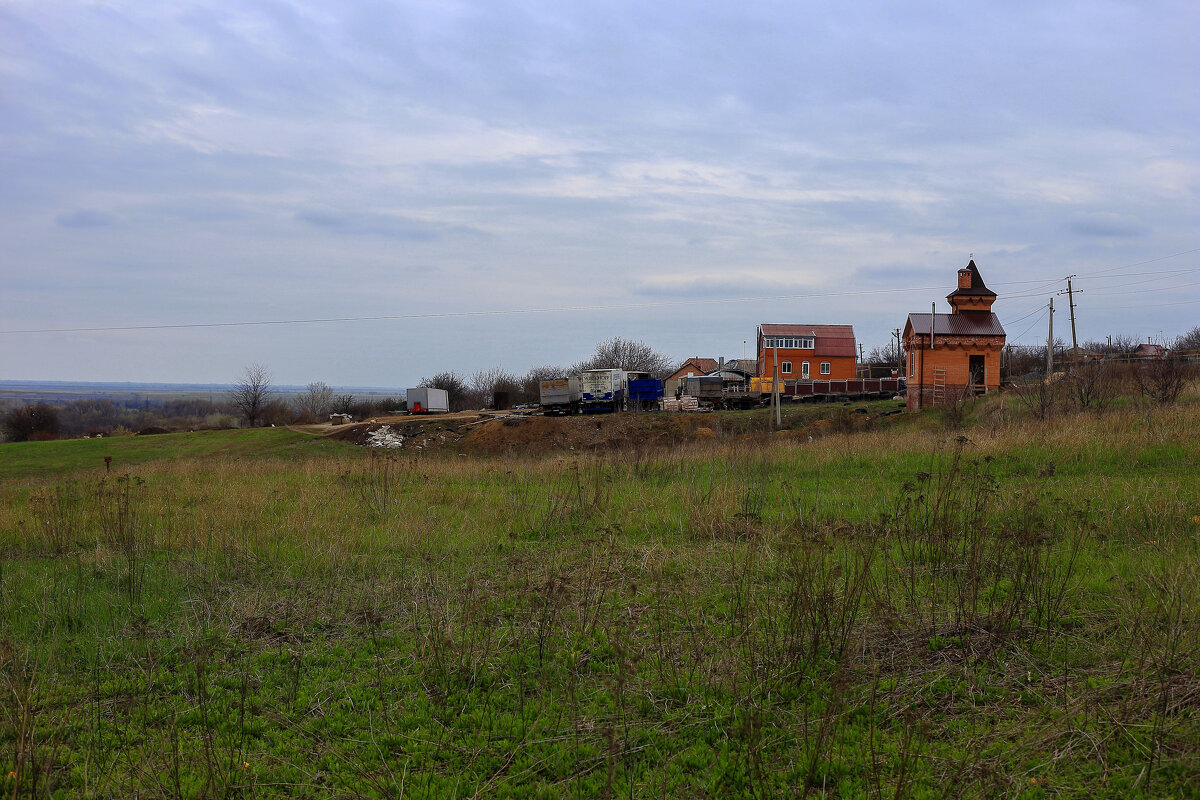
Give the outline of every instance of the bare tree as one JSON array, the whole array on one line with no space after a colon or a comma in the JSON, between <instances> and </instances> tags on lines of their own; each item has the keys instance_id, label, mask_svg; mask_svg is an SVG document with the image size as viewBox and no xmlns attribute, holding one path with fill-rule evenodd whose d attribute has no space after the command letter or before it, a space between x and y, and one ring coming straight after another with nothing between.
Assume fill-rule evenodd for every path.
<instances>
[{"instance_id":1,"label":"bare tree","mask_svg":"<svg viewBox=\"0 0 1200 800\"><path fill-rule=\"evenodd\" d=\"M1172 346L1173 349L1179 351L1185 351L1191 356L1200 355L1200 326L1196 326L1189 331L1176 338Z\"/></svg>"},{"instance_id":2,"label":"bare tree","mask_svg":"<svg viewBox=\"0 0 1200 800\"><path fill-rule=\"evenodd\" d=\"M1137 363L1133 370L1133 380L1141 394L1162 404L1170 404L1176 401L1194 375L1194 365L1187 363L1180 355L1173 354L1163 358L1150 359Z\"/></svg>"},{"instance_id":3,"label":"bare tree","mask_svg":"<svg viewBox=\"0 0 1200 800\"><path fill-rule=\"evenodd\" d=\"M1078 409L1103 411L1116 396L1121 381L1117 366L1113 362L1089 360L1074 364L1067 370L1066 383L1070 397Z\"/></svg>"},{"instance_id":4,"label":"bare tree","mask_svg":"<svg viewBox=\"0 0 1200 800\"><path fill-rule=\"evenodd\" d=\"M297 411L301 417L310 421L321 420L329 414L333 405L334 395L332 388L323 382L314 382L307 385L307 390L296 398L295 403Z\"/></svg>"},{"instance_id":5,"label":"bare tree","mask_svg":"<svg viewBox=\"0 0 1200 800\"><path fill-rule=\"evenodd\" d=\"M1029 375L1013 382L1011 388L1027 411L1039 419L1044 420L1051 417L1059 401L1061 393L1056 376Z\"/></svg>"},{"instance_id":6,"label":"bare tree","mask_svg":"<svg viewBox=\"0 0 1200 800\"><path fill-rule=\"evenodd\" d=\"M518 388L518 380L512 373L501 367L492 367L486 370L479 370L471 375L467 393L468 403L473 406L484 408L493 407L495 400L496 392L507 392L514 395Z\"/></svg>"},{"instance_id":7,"label":"bare tree","mask_svg":"<svg viewBox=\"0 0 1200 800\"><path fill-rule=\"evenodd\" d=\"M244 368L243 373L234 384L231 393L231 402L253 428L260 419L272 390L271 384L272 374L266 366L261 364L254 364Z\"/></svg>"},{"instance_id":8,"label":"bare tree","mask_svg":"<svg viewBox=\"0 0 1200 800\"><path fill-rule=\"evenodd\" d=\"M662 378L674 371L676 364L675 360L655 350L645 342L628 340L620 337L614 337L597 344L593 356L572 366L572 372L579 372L589 369L613 368L629 371L648 372L652 377Z\"/></svg>"}]
</instances>

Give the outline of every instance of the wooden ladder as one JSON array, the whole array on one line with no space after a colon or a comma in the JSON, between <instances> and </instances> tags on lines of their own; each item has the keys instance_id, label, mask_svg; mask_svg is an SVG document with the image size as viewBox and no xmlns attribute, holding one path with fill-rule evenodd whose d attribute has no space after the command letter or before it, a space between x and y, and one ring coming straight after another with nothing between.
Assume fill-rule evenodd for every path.
<instances>
[{"instance_id":1,"label":"wooden ladder","mask_svg":"<svg viewBox=\"0 0 1200 800\"><path fill-rule=\"evenodd\" d=\"M936 405L945 403L946 395L946 369L943 367L935 367L933 371L933 403Z\"/></svg>"}]
</instances>

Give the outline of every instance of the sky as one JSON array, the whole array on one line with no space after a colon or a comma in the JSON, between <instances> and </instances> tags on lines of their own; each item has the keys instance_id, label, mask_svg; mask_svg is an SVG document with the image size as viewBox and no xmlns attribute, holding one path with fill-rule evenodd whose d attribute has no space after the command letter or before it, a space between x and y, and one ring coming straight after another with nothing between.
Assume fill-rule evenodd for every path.
<instances>
[{"instance_id":1,"label":"sky","mask_svg":"<svg viewBox=\"0 0 1200 800\"><path fill-rule=\"evenodd\" d=\"M1055 297L1055 334L1070 339L1064 277L1074 274L1079 341L1117 334L1168 340L1200 323L1200 7L1193 0L1118 2L595 2L242 0L229 2L0 0L0 380L230 382L249 364L265 364L279 383L407 387L437 372L572 364L610 335L641 340L676 358L751 355L759 322L850 323L868 352L915 311L949 311L945 299L970 257L1000 298L995 308L1013 343L1045 342L1049 298ZM223 324L365 317L356 321L255 325Z\"/></svg>"}]
</instances>

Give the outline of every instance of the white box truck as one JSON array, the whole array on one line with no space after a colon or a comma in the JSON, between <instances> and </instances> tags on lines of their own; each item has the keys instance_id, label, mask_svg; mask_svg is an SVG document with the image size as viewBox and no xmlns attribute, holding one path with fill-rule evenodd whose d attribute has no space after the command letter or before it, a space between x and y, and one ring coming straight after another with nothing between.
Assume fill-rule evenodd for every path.
<instances>
[{"instance_id":1,"label":"white box truck","mask_svg":"<svg viewBox=\"0 0 1200 800\"><path fill-rule=\"evenodd\" d=\"M448 392L443 389L420 387L406 389L406 397L408 413L413 414L438 413L445 413L449 412L448 399Z\"/></svg>"},{"instance_id":2,"label":"white box truck","mask_svg":"<svg viewBox=\"0 0 1200 800\"><path fill-rule=\"evenodd\" d=\"M545 380L539 382L539 404L544 415L562 415L578 413L582 396L580 379L576 377Z\"/></svg>"},{"instance_id":3,"label":"white box truck","mask_svg":"<svg viewBox=\"0 0 1200 800\"><path fill-rule=\"evenodd\" d=\"M624 406L625 374L621 369L595 369L583 371L580 377L582 393L582 411L587 412L613 412L622 410Z\"/></svg>"}]
</instances>

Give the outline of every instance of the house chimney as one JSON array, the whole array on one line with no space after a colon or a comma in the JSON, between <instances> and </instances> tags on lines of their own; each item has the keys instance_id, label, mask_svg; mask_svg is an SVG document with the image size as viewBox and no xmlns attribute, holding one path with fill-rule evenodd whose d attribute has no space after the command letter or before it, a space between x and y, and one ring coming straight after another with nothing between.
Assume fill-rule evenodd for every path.
<instances>
[{"instance_id":1,"label":"house chimney","mask_svg":"<svg viewBox=\"0 0 1200 800\"><path fill-rule=\"evenodd\" d=\"M970 289L972 284L972 277L970 269L966 268L958 270L958 289Z\"/></svg>"}]
</instances>

